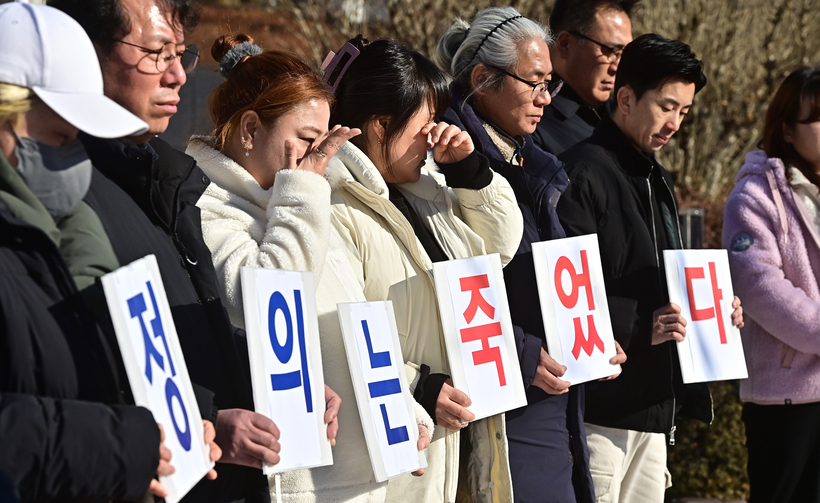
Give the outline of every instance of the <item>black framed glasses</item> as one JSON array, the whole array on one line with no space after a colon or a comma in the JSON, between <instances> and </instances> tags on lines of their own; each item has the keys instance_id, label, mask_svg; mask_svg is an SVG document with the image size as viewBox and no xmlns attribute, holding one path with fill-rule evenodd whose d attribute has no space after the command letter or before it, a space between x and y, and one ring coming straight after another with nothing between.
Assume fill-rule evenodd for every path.
<instances>
[{"instance_id":1,"label":"black framed glasses","mask_svg":"<svg viewBox=\"0 0 820 503\"><path fill-rule=\"evenodd\" d=\"M528 85L533 88L531 94L531 99L534 100L547 92L551 98L556 96L560 91L564 83L562 79L557 79L549 81L534 82L523 79L501 68L490 65L485 65L512 78Z\"/></svg>"},{"instance_id":2,"label":"black framed glasses","mask_svg":"<svg viewBox=\"0 0 820 503\"><path fill-rule=\"evenodd\" d=\"M158 49L151 49L121 40L114 41L137 48L146 53L146 57L142 58L137 66L139 70L148 73L153 73L155 69L159 73L165 73L172 65L175 59L179 59L183 68L186 73L190 72L197 64L200 54L198 47L195 45L189 45L180 50L181 44L176 44L172 42L168 42Z\"/></svg>"},{"instance_id":3,"label":"black framed glasses","mask_svg":"<svg viewBox=\"0 0 820 503\"><path fill-rule=\"evenodd\" d=\"M570 31L569 33L576 37L589 41L599 46L602 54L607 59L609 63L614 63L620 60L624 49L623 47L614 47L606 45L578 32Z\"/></svg>"}]
</instances>

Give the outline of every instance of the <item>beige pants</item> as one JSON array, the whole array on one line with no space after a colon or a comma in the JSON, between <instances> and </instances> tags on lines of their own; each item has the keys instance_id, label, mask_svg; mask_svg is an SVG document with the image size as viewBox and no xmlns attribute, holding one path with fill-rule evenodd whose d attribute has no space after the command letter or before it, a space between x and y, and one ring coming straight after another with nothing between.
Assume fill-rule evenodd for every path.
<instances>
[{"instance_id":1,"label":"beige pants","mask_svg":"<svg viewBox=\"0 0 820 503\"><path fill-rule=\"evenodd\" d=\"M650 433L603 427L586 423L585 427L590 454L590 469L594 484L597 503L663 503L666 489L671 486L671 476L666 467L667 454L664 433Z\"/></svg>"}]
</instances>

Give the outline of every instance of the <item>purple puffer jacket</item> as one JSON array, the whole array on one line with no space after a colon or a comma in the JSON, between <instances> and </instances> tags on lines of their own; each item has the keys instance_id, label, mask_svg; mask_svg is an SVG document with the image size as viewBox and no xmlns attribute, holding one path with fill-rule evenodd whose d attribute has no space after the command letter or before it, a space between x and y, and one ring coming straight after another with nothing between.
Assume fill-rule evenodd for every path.
<instances>
[{"instance_id":1,"label":"purple puffer jacket","mask_svg":"<svg viewBox=\"0 0 820 503\"><path fill-rule=\"evenodd\" d=\"M739 386L742 401L762 404L820 402L820 289L817 282L820 269L820 239L801 201L795 198L785 176L784 166L779 159L766 157L765 153L757 151L747 154L745 163L736 179L736 185L729 197L725 209L722 243L728 251L735 293L743 302L745 326L741 331L749 375Z\"/></svg>"}]
</instances>

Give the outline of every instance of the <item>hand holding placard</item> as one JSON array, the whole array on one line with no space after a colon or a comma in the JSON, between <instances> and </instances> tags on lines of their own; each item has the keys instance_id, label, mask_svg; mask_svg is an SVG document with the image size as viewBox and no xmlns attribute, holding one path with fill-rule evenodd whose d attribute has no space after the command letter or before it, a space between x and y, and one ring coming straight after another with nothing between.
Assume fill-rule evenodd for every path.
<instances>
[{"instance_id":1,"label":"hand holding placard","mask_svg":"<svg viewBox=\"0 0 820 503\"><path fill-rule=\"evenodd\" d=\"M512 325L498 253L463 259L434 263L434 272L439 308L453 385L465 395L452 393L445 387L439 397L443 411L441 415L437 405L437 417L444 420L445 428L459 430L464 420L480 419L527 405L513 334ZM468 408L473 417L466 415L462 407Z\"/></svg>"},{"instance_id":2,"label":"hand holding placard","mask_svg":"<svg viewBox=\"0 0 820 503\"><path fill-rule=\"evenodd\" d=\"M533 381L533 385L537 386L549 394L557 395L567 393L571 383L560 378L566 374L567 367L560 364L548 354L546 350L542 346L539 358L539 362L536 368L536 373Z\"/></svg>"},{"instance_id":3,"label":"hand holding placard","mask_svg":"<svg viewBox=\"0 0 820 503\"><path fill-rule=\"evenodd\" d=\"M467 426L469 422L475 420L475 415L467 409L473 404L471 398L461 391L453 387L452 379L448 379L443 385L436 401L436 423L440 426L452 431L458 431Z\"/></svg>"},{"instance_id":4,"label":"hand holding placard","mask_svg":"<svg viewBox=\"0 0 820 503\"><path fill-rule=\"evenodd\" d=\"M281 448L279 442L280 431L274 422L269 418L261 414L246 409L227 409L218 411L216 428L218 442L224 453L223 462L261 469L263 464L274 465L278 464L280 459L279 454Z\"/></svg>"},{"instance_id":5,"label":"hand holding placard","mask_svg":"<svg viewBox=\"0 0 820 503\"><path fill-rule=\"evenodd\" d=\"M681 314L681 306L671 302L666 305L658 309L653 313L652 336L652 345L657 345L670 340L681 342L685 339L687 320Z\"/></svg>"},{"instance_id":6,"label":"hand holding placard","mask_svg":"<svg viewBox=\"0 0 820 503\"><path fill-rule=\"evenodd\" d=\"M419 437L420 432L413 413L413 399L408 388L392 304L387 302L338 303L338 313L349 367L357 403L374 474L377 481L381 482L408 472L421 473L427 465L425 455L417 450L430 441L422 442Z\"/></svg>"},{"instance_id":7,"label":"hand holding placard","mask_svg":"<svg viewBox=\"0 0 820 503\"><path fill-rule=\"evenodd\" d=\"M199 412L155 257L150 255L104 276L102 282L126 371L136 404L149 408L166 435L163 444L172 454L173 472L167 475L160 474L160 481L167 491L166 502L176 503L204 476L209 473L214 464L211 458L211 448L205 438L205 428ZM167 473L172 471L160 462L160 471ZM218 446L213 455L218 458Z\"/></svg>"},{"instance_id":8,"label":"hand holding placard","mask_svg":"<svg viewBox=\"0 0 820 503\"><path fill-rule=\"evenodd\" d=\"M609 377L620 373L620 366L612 363L617 354L610 319L597 236L593 234L584 236L533 243L532 250L548 352L558 365L566 367L565 372L560 376L563 383L558 383L552 378L552 385L568 383L577 384L587 381ZM562 387L553 387L553 393L563 391Z\"/></svg>"},{"instance_id":9,"label":"hand holding placard","mask_svg":"<svg viewBox=\"0 0 820 503\"><path fill-rule=\"evenodd\" d=\"M313 273L242 267L240 272L255 406L257 412L270 418L281 432L278 442L280 447L278 464L263 463L263 472L268 475L298 469L333 464L331 447L325 422L326 406L313 278Z\"/></svg>"},{"instance_id":10,"label":"hand holding placard","mask_svg":"<svg viewBox=\"0 0 820 503\"><path fill-rule=\"evenodd\" d=\"M733 295L727 250L664 250L664 260L670 301L677 304L676 309L685 323L685 337L675 337L682 370L683 383L689 383L744 378L748 377L740 334L737 325L742 325L742 310L739 299Z\"/></svg>"}]
</instances>

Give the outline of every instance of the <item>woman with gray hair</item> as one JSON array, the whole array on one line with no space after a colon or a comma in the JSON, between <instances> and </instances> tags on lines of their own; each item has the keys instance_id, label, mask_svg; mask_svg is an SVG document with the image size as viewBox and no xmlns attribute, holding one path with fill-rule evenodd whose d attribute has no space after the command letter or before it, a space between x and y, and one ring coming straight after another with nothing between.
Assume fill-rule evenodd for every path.
<instances>
[{"instance_id":1,"label":"woman with gray hair","mask_svg":"<svg viewBox=\"0 0 820 503\"><path fill-rule=\"evenodd\" d=\"M451 105L441 120L458 126L469 133L480 152L490 159L492 169L507 178L513 188L524 218L524 234L515 257L504 270L519 359L529 405L506 413L510 464L516 502L590 502L595 501L583 420L584 398L582 385L574 386L560 378L566 370L545 351L545 337L533 264L531 243L566 237L556 214L556 203L570 183L561 162L535 145L530 138L542 116L543 109L560 90L562 82L553 78L549 50L552 38L545 27L523 16L511 7L484 9L469 23L458 18L437 44L437 62L453 76ZM621 351L612 362L626 359Z\"/></svg>"}]
</instances>

